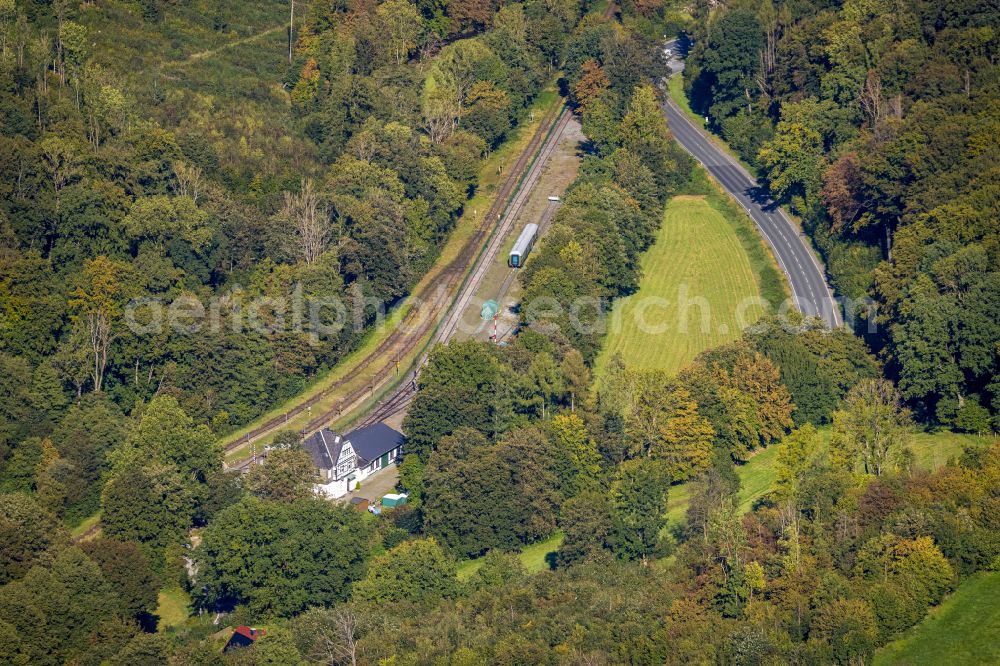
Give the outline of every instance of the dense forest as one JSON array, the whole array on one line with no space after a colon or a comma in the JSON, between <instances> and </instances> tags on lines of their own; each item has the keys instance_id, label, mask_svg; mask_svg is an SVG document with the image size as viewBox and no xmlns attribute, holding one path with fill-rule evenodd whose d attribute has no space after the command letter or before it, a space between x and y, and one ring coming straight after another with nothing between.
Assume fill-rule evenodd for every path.
<instances>
[{"instance_id":1,"label":"dense forest","mask_svg":"<svg viewBox=\"0 0 1000 666\"><path fill-rule=\"evenodd\" d=\"M213 44L250 31L228 23L245 20L240 3L220 3L215 10L154 2L85 4L62 2L4 4L0 146L0 313L0 360L4 399L0 412L0 466L5 490L30 490L43 477L53 490L47 508L76 520L93 513L115 441L155 395L173 395L186 416L219 436L299 392L310 378L353 350L382 307L398 301L431 264L476 184L482 160L526 114L526 106L554 73L564 35L580 18L577 6L534 3L506 8L457 2L445 16L440 8L393 1L376 7L313 3L300 7L291 62L280 50L233 71L183 71L185 55L169 48L181 23L196 43ZM311 308L312 299L351 304L352 321L336 328L336 311ZM262 2L260 21L281 21L287 4ZM275 68L267 80L275 90L260 90L259 68ZM181 325L155 324L157 312ZM150 50L163 42L166 52L160 60ZM315 315L292 321L297 307Z\"/></svg>"},{"instance_id":2,"label":"dense forest","mask_svg":"<svg viewBox=\"0 0 1000 666\"><path fill-rule=\"evenodd\" d=\"M1000 569L1000 443L981 438L942 465L922 465L911 447L913 428L996 429L999 289L995 186L996 16L976 6L930 1L909 7L763 0L683 7L643 0L614 6L547 0L503 4L470 0L300 3L288 35L288 4L160 1L81 3L0 0L3 75L0 388L0 662L16 664L654 664L864 664L975 572ZM579 172L522 272L521 327L506 345L464 340L433 348L407 413L399 486L410 502L376 516L316 496L313 463L294 431L280 432L266 461L243 475L224 473L218 436L262 412L359 344L361 329L311 343L310 330L172 330L141 336L125 325L130 301L216 300L228 323L244 298L345 294L397 302L429 267L476 186L483 160L525 116L532 99L555 78L586 133ZM878 302L871 328L829 330L818 320L770 316L673 374L612 362L595 378L607 304L633 292L671 196L704 194L706 176L674 141L663 114L663 35L683 26L692 41L685 79L693 105L795 211L824 254L839 294ZM751 501L742 500L740 471L774 453L774 483ZM238 623L266 629L252 647L223 653L221 647ZM553 542L544 564L529 572L519 552ZM176 592L192 604L168 626L164 600ZM100 533L93 539L69 529L100 510ZM219 44L238 44L250 61L219 56Z\"/></svg>"},{"instance_id":3,"label":"dense forest","mask_svg":"<svg viewBox=\"0 0 1000 666\"><path fill-rule=\"evenodd\" d=\"M712 3L698 1L684 83L693 105L748 163L760 171L773 194L798 214L826 260L833 286L860 315L858 329L885 361L886 368L921 421L978 433L998 428L1000 413L1000 325L995 314L1000 311L998 153L1000 14L989 3L925 1L902 3L871 1L773 3L752 1L726 3L726 10L711 10Z\"/></svg>"}]
</instances>

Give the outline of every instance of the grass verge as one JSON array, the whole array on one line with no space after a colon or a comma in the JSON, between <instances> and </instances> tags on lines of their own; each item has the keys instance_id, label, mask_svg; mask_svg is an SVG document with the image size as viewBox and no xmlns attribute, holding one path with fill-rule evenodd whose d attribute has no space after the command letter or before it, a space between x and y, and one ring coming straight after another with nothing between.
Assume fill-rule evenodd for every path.
<instances>
[{"instance_id":1,"label":"grass verge","mask_svg":"<svg viewBox=\"0 0 1000 666\"><path fill-rule=\"evenodd\" d=\"M77 539L85 535L100 522L101 514L99 510L98 512L90 516L77 525L72 527L70 530L70 535L72 539Z\"/></svg>"},{"instance_id":2,"label":"grass verge","mask_svg":"<svg viewBox=\"0 0 1000 666\"><path fill-rule=\"evenodd\" d=\"M692 110L690 103L684 91L682 75L677 74L668 78L668 93L672 99L697 128L704 130L704 134L708 140L713 142L746 169L750 174L754 174L756 170L749 164L720 137L712 132L707 130L704 116L700 116Z\"/></svg>"},{"instance_id":3,"label":"grass verge","mask_svg":"<svg viewBox=\"0 0 1000 666\"><path fill-rule=\"evenodd\" d=\"M691 109L690 103L684 91L683 84L683 77L680 75L673 75L668 81L668 91L671 98L691 121L699 128L705 128L704 117L697 114Z\"/></svg>"}]
</instances>

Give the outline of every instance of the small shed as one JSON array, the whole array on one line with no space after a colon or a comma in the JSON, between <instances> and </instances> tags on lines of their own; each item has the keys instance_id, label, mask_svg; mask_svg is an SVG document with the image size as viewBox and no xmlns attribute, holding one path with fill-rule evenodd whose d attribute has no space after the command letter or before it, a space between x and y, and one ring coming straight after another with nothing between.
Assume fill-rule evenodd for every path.
<instances>
[{"instance_id":1,"label":"small shed","mask_svg":"<svg viewBox=\"0 0 1000 666\"><path fill-rule=\"evenodd\" d=\"M224 647L222 652L229 652L230 650L248 647L265 634L264 630L249 627L245 625L239 625Z\"/></svg>"},{"instance_id":2,"label":"small shed","mask_svg":"<svg viewBox=\"0 0 1000 666\"><path fill-rule=\"evenodd\" d=\"M382 497L381 503L384 508L391 508L407 504L408 495L404 493L399 494L391 493Z\"/></svg>"},{"instance_id":3,"label":"small shed","mask_svg":"<svg viewBox=\"0 0 1000 666\"><path fill-rule=\"evenodd\" d=\"M359 497L351 498L350 503L353 508L359 511L364 512L368 510L369 502L368 498Z\"/></svg>"},{"instance_id":4,"label":"small shed","mask_svg":"<svg viewBox=\"0 0 1000 666\"><path fill-rule=\"evenodd\" d=\"M481 311L481 319L484 321L489 321L499 312L499 303L495 300L491 299L486 301L483 305Z\"/></svg>"}]
</instances>

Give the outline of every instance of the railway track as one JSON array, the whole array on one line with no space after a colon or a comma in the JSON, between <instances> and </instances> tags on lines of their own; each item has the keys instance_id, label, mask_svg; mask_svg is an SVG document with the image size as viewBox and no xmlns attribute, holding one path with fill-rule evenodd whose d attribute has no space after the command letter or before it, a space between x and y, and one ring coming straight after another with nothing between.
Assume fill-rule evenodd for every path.
<instances>
[{"instance_id":1,"label":"railway track","mask_svg":"<svg viewBox=\"0 0 1000 666\"><path fill-rule=\"evenodd\" d=\"M478 228L459 253L422 292L411 297L424 306L412 308L392 333L358 364L359 369L382 361L386 364L373 374L370 382L351 390L338 401L335 407L327 409L308 421L302 432L310 433L348 412L373 395L377 389L399 377L398 361L416 350L426 335L431 332L452 301L449 296L460 288L469 267L485 254L480 248L492 236L491 248L505 235L497 231L498 227L509 226L524 201L523 188L530 188L537 180L540 168L536 169L551 153L552 138L564 129L569 113L564 106L543 121L512 167ZM353 373L249 432L226 443L223 451L228 454L286 426L291 419L307 412L325 398L343 391L349 382L356 381L357 374ZM459 319L448 317L443 327L448 330L449 338ZM247 466L246 461L228 466L231 470ZM466 280L465 285L481 278L483 274L479 273ZM443 340L440 327L431 342ZM395 398L395 393L386 403Z\"/></svg>"},{"instance_id":2,"label":"railway track","mask_svg":"<svg viewBox=\"0 0 1000 666\"><path fill-rule=\"evenodd\" d=\"M538 223L538 238L542 238L551 224L552 219L561 204L557 202L550 202L543 213ZM495 298L502 309L504 305L504 300L517 274L517 269L511 269L505 278Z\"/></svg>"},{"instance_id":3,"label":"railway track","mask_svg":"<svg viewBox=\"0 0 1000 666\"><path fill-rule=\"evenodd\" d=\"M429 347L446 342L454 335L463 316L476 293L482 280L495 260L520 212L541 176L544 167L558 145L573 115L564 107L556 120L556 124L522 182L519 190L507 209L498 228L478 258L472 272L449 309L443 324L435 334ZM379 422L404 410L412 400L416 392L416 376L410 381L406 381L388 396L383 402L360 421L358 426L366 426ZM556 206L548 206L543 221L548 222L554 213ZM503 284L508 286L514 275L512 270ZM425 355L418 366L422 365Z\"/></svg>"}]
</instances>

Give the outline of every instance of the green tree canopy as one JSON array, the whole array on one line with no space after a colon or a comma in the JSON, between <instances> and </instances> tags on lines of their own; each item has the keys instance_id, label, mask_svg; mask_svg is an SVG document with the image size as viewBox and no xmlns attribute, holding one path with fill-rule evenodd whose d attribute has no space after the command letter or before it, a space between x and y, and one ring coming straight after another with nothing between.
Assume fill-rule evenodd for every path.
<instances>
[{"instance_id":1,"label":"green tree canopy","mask_svg":"<svg viewBox=\"0 0 1000 666\"><path fill-rule=\"evenodd\" d=\"M23 493L0 495L0 574L0 584L21 578L32 566L50 563L62 548L69 544L68 532L57 519L39 506L33 498Z\"/></svg>"},{"instance_id":2,"label":"green tree canopy","mask_svg":"<svg viewBox=\"0 0 1000 666\"><path fill-rule=\"evenodd\" d=\"M638 458L621 464L611 488L611 503L615 518L614 552L624 559L638 559L652 556L661 545L661 531L665 525L668 495L671 479L665 462L657 459Z\"/></svg>"},{"instance_id":3,"label":"green tree canopy","mask_svg":"<svg viewBox=\"0 0 1000 666\"><path fill-rule=\"evenodd\" d=\"M181 543L192 523L194 506L189 484L173 465L154 462L144 466L133 464L115 471L103 488L101 522L103 531L113 538L143 544L153 566L159 570L162 564L162 549L171 544Z\"/></svg>"},{"instance_id":4,"label":"green tree canopy","mask_svg":"<svg viewBox=\"0 0 1000 666\"><path fill-rule=\"evenodd\" d=\"M327 606L347 598L352 584L364 576L364 563L371 526L362 514L343 506L314 498L283 502L266 501L248 497L220 512L203 533L203 540L194 554L199 567L197 601L202 607L217 608L245 605L251 613L264 617L285 617L299 613L311 606Z\"/></svg>"},{"instance_id":5,"label":"green tree canopy","mask_svg":"<svg viewBox=\"0 0 1000 666\"><path fill-rule=\"evenodd\" d=\"M403 542L383 555L376 557L369 563L367 576L354 585L353 596L357 600L382 604L403 601L408 601L423 604L431 604L454 595L457 589L457 581L454 560L432 539L416 539Z\"/></svg>"},{"instance_id":6,"label":"green tree canopy","mask_svg":"<svg viewBox=\"0 0 1000 666\"><path fill-rule=\"evenodd\" d=\"M315 468L311 456L301 449L289 449L279 448L271 451L267 456L263 464L255 465L248 473L245 480L245 486L250 493L262 499L285 501L292 501L309 497L312 493L312 486L315 475Z\"/></svg>"},{"instance_id":7,"label":"green tree canopy","mask_svg":"<svg viewBox=\"0 0 1000 666\"><path fill-rule=\"evenodd\" d=\"M837 463L848 468L879 476L889 471L899 462L902 449L909 438L910 418L909 412L902 407L900 394L887 379L863 380L850 391L844 402L843 408L834 414L831 454Z\"/></svg>"}]
</instances>

